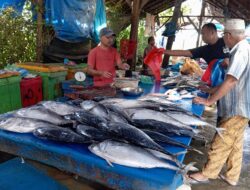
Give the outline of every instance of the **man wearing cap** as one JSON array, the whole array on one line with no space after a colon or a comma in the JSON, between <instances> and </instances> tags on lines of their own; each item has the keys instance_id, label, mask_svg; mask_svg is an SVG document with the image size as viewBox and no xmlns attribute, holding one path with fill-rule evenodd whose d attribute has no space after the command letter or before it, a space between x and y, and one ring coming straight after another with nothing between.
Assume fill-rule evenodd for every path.
<instances>
[{"instance_id":1,"label":"man wearing cap","mask_svg":"<svg viewBox=\"0 0 250 190\"><path fill-rule=\"evenodd\" d=\"M120 56L116 49L112 47L114 43L115 35L115 34L111 29L107 28L104 28L100 30L100 45L96 47L89 52L88 59L88 68L87 72L94 77L94 86L103 86L108 85L112 83L114 78L115 78L115 68L116 66L121 69L125 70L129 69L129 65L125 63L123 64L121 60Z\"/></svg>"},{"instance_id":2,"label":"man wearing cap","mask_svg":"<svg viewBox=\"0 0 250 190\"><path fill-rule=\"evenodd\" d=\"M243 150L243 143L245 127L247 126L250 116L250 85L249 81L250 73L250 47L245 37L245 24L244 20L238 19L228 19L225 24L224 39L226 46L230 48L230 59L229 66L226 72L226 77L223 83L219 86L213 89L214 93L207 99L196 97L194 100L195 103L207 105L207 106L211 105L220 99L220 103L218 107L218 114L222 119L217 126L225 129L222 135L223 138L216 134L208 154L208 160L201 172L195 173L188 176L191 183L201 183L208 182L208 178L213 179L219 177L229 184L234 186L237 185L240 175L242 162ZM227 170L225 175L220 174L222 167L226 162Z\"/></svg>"}]
</instances>

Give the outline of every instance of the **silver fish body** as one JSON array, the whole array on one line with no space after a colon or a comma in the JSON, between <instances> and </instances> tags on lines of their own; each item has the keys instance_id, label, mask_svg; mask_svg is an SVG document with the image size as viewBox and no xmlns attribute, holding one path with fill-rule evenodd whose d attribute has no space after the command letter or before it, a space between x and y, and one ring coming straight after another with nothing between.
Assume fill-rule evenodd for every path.
<instances>
[{"instance_id":1,"label":"silver fish body","mask_svg":"<svg viewBox=\"0 0 250 190\"><path fill-rule=\"evenodd\" d=\"M115 163L121 165L130 167L143 168L166 168L177 171L180 170L178 167L168 163L153 155L153 154L146 150L142 148L132 145L124 143L114 141L110 140L107 140L97 144L93 144L89 146L89 150L93 153L102 158L106 160L109 164Z\"/></svg>"},{"instance_id":2,"label":"silver fish body","mask_svg":"<svg viewBox=\"0 0 250 190\"><path fill-rule=\"evenodd\" d=\"M30 133L34 131L35 129L43 127L51 127L55 126L48 123L45 123L45 122L32 119L26 118L10 117L8 118L2 119L0 122L0 128L4 130L20 133Z\"/></svg>"},{"instance_id":3,"label":"silver fish body","mask_svg":"<svg viewBox=\"0 0 250 190\"><path fill-rule=\"evenodd\" d=\"M81 108L75 106L60 102L52 101L46 101L38 103L43 106L47 109L62 116L68 115L81 110Z\"/></svg>"},{"instance_id":4,"label":"silver fish body","mask_svg":"<svg viewBox=\"0 0 250 190\"><path fill-rule=\"evenodd\" d=\"M73 121L65 120L64 118L57 114L48 110L42 106L32 106L34 107L25 108L18 110L13 114L18 117L19 117L35 119L41 120L57 125L62 125L71 124L72 122Z\"/></svg>"}]
</instances>

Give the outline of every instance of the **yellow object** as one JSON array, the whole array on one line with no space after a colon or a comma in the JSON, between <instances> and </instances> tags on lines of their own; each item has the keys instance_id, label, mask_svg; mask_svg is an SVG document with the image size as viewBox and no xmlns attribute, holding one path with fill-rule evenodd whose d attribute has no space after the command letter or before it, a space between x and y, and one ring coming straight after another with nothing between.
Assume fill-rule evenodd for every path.
<instances>
[{"instance_id":1,"label":"yellow object","mask_svg":"<svg viewBox=\"0 0 250 190\"><path fill-rule=\"evenodd\" d=\"M214 139L210 150L208 153L208 161L203 169L202 174L207 177L213 179L217 178L225 163L227 164L227 169L225 177L229 180L233 182L238 182L241 170L243 151L243 147L244 133L245 129L248 124L248 119L241 116L234 116L220 122L219 125L220 128L224 128L225 130L222 135L223 140L217 133Z\"/></svg>"},{"instance_id":2,"label":"yellow object","mask_svg":"<svg viewBox=\"0 0 250 190\"><path fill-rule=\"evenodd\" d=\"M186 58L184 63L181 69L180 70L181 73L185 75L192 75L197 74L195 75L201 76L203 75L203 71L200 67L198 63L196 61L189 58Z\"/></svg>"},{"instance_id":3,"label":"yellow object","mask_svg":"<svg viewBox=\"0 0 250 190\"><path fill-rule=\"evenodd\" d=\"M22 68L33 71L42 72L53 72L68 71L66 70L68 69L63 66L61 66L50 64L33 63L32 63L18 63L20 64L16 64L16 66Z\"/></svg>"},{"instance_id":4,"label":"yellow object","mask_svg":"<svg viewBox=\"0 0 250 190\"><path fill-rule=\"evenodd\" d=\"M20 73L18 72L8 71L2 74L0 74L0 79L5 78L11 77L14 76L19 76Z\"/></svg>"}]
</instances>

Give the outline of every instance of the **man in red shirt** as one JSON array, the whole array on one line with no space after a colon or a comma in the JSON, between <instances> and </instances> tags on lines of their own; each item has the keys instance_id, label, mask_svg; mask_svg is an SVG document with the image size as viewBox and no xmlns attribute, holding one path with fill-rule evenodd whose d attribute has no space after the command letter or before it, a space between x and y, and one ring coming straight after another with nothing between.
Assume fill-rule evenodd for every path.
<instances>
[{"instance_id":1,"label":"man in red shirt","mask_svg":"<svg viewBox=\"0 0 250 190\"><path fill-rule=\"evenodd\" d=\"M125 63L122 63L120 56L116 49L112 47L114 43L115 35L115 34L111 29L107 28L103 28L100 32L100 41L101 39L100 45L96 47L89 52L88 59L88 71L87 69L88 74L93 76L94 78L94 86L103 86L111 84L116 75L115 71L115 67L118 66L118 68L125 70L129 70L129 65Z\"/></svg>"}]
</instances>

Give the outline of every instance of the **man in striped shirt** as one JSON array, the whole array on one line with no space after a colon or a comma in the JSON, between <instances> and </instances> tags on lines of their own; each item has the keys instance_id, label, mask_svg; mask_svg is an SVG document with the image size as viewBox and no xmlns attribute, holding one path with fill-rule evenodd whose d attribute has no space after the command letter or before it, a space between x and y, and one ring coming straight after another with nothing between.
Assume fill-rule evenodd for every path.
<instances>
[{"instance_id":1,"label":"man in striped shirt","mask_svg":"<svg viewBox=\"0 0 250 190\"><path fill-rule=\"evenodd\" d=\"M243 138L246 125L247 126L250 116L250 85L249 81L250 73L250 47L245 37L245 24L244 20L238 19L228 19L225 24L224 39L226 46L230 48L230 61L229 66L226 72L226 77L224 82L219 86L211 90L211 96L207 99L196 97L194 100L195 103L202 104L209 106L220 100L218 107L218 115L222 118L218 125L226 130L222 133L223 139L218 135L215 136L210 150L208 154L208 160L201 172L195 173L188 176L191 183L201 183L208 182L208 179L215 179L219 177L229 184L235 186L238 182L240 176L243 152ZM221 170L226 162L227 170L225 175L220 174Z\"/></svg>"}]
</instances>

